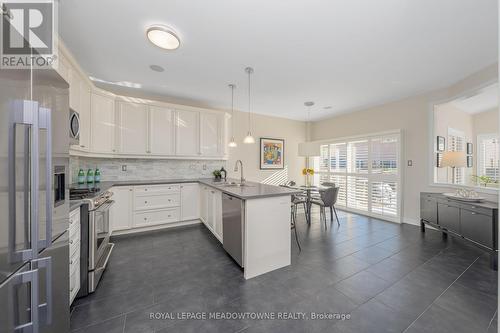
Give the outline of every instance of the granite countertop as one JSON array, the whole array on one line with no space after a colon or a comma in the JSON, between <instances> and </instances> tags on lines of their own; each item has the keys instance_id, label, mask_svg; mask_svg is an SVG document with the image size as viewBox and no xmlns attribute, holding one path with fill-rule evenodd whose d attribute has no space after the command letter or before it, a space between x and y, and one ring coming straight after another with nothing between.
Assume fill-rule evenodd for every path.
<instances>
[{"instance_id":1,"label":"granite countertop","mask_svg":"<svg viewBox=\"0 0 500 333\"><path fill-rule=\"evenodd\" d=\"M244 183L248 186L239 187L235 186L227 186L224 181L216 181L211 178L197 178L193 179L175 179L153 180L138 180L116 181L106 181L95 184L87 185L72 184L70 188L98 188L94 195L94 197L114 186L127 186L150 185L167 184L190 183L198 183L206 185L243 200L260 198L278 196L289 195L301 193L301 191L293 189L247 181ZM234 179L228 179L227 182L238 182Z\"/></svg>"}]
</instances>

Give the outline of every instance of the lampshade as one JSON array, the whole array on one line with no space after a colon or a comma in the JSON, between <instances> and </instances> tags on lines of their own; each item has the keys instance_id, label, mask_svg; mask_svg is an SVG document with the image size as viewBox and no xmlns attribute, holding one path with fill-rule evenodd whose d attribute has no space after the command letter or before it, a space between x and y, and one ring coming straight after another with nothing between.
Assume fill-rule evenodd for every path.
<instances>
[{"instance_id":1,"label":"lampshade","mask_svg":"<svg viewBox=\"0 0 500 333\"><path fill-rule=\"evenodd\" d=\"M447 151L449 152L444 152L443 155L441 163L441 167L467 167L467 163L466 156L465 152L453 152Z\"/></svg>"},{"instance_id":2,"label":"lampshade","mask_svg":"<svg viewBox=\"0 0 500 333\"><path fill-rule=\"evenodd\" d=\"M310 142L302 142L304 143L299 143L298 150L298 155L302 157L307 157L320 156L320 146L318 143Z\"/></svg>"}]
</instances>

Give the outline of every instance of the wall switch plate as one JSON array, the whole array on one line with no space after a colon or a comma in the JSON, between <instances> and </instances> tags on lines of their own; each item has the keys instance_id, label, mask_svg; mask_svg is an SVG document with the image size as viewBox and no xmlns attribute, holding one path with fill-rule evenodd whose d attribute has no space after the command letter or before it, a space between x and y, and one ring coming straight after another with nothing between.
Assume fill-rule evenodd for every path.
<instances>
[{"instance_id":1,"label":"wall switch plate","mask_svg":"<svg viewBox=\"0 0 500 333\"><path fill-rule=\"evenodd\" d=\"M412 160L408 160L407 162L407 166L410 167L414 166L413 165L413 161Z\"/></svg>"},{"instance_id":2,"label":"wall switch plate","mask_svg":"<svg viewBox=\"0 0 500 333\"><path fill-rule=\"evenodd\" d=\"M126 172L127 170L127 165L122 165L122 171Z\"/></svg>"}]
</instances>

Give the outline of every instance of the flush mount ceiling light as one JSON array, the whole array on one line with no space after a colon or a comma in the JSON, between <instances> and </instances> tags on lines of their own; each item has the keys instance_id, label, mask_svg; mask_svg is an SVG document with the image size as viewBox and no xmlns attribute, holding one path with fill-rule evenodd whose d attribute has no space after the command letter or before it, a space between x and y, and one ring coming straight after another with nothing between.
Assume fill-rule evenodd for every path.
<instances>
[{"instance_id":1,"label":"flush mount ceiling light","mask_svg":"<svg viewBox=\"0 0 500 333\"><path fill-rule=\"evenodd\" d=\"M164 68L158 65L151 65L149 66L151 70L158 72L163 72L164 70Z\"/></svg>"},{"instance_id":2,"label":"flush mount ceiling light","mask_svg":"<svg viewBox=\"0 0 500 333\"><path fill-rule=\"evenodd\" d=\"M148 28L146 32L148 40L158 47L168 50L173 50L177 49L180 45L180 40L176 33L170 28L166 26L160 25L155 25Z\"/></svg>"}]
</instances>

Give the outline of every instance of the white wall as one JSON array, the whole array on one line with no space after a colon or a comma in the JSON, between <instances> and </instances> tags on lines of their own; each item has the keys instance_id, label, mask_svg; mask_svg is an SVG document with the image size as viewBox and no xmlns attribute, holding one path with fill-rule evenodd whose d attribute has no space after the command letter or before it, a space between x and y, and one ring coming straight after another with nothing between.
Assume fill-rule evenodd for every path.
<instances>
[{"instance_id":1,"label":"white wall","mask_svg":"<svg viewBox=\"0 0 500 333\"><path fill-rule=\"evenodd\" d=\"M431 161L430 144L429 140L434 140L429 119L433 105L448 100L498 78L497 64L494 64L480 71L449 87L434 92L408 98L402 100L315 122L312 125L312 139L316 140L367 134L388 130L399 129L403 130L405 157L403 161L403 221L409 223L417 224L419 220L419 200L420 192L426 191L443 192L451 188L430 186L432 177L430 165ZM413 160L413 166L408 168L405 160ZM490 199L497 200L499 195L491 195Z\"/></svg>"},{"instance_id":2,"label":"white wall","mask_svg":"<svg viewBox=\"0 0 500 333\"><path fill-rule=\"evenodd\" d=\"M233 148L229 148L229 159L227 164L230 177L238 178L240 174L233 171L236 160L241 159L244 165L244 175L247 180L279 184L289 179L302 184L304 180L301 171L305 163L304 157L298 157L298 144L305 141L306 129L306 123L304 122L262 115L252 114L252 134L256 140L256 144L243 144L243 140L248 130L248 114L243 112L235 112L235 122L234 135L239 147ZM281 170L260 170L260 138L273 138L285 140L285 150L284 159L285 169ZM229 136L230 138L232 129L229 125Z\"/></svg>"}]
</instances>

